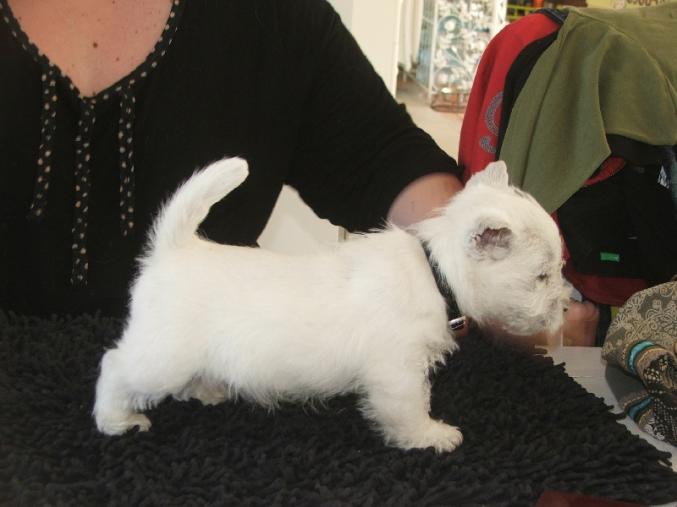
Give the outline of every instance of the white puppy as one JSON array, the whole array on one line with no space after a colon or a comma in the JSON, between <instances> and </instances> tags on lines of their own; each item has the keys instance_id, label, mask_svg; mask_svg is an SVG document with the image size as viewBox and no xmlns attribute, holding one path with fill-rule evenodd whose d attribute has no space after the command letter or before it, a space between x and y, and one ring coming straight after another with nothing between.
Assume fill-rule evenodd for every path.
<instances>
[{"instance_id":1,"label":"white puppy","mask_svg":"<svg viewBox=\"0 0 677 507\"><path fill-rule=\"evenodd\" d=\"M197 173L178 189L157 220L132 293L130 316L121 340L102 359L94 412L99 431L117 435L132 427L148 430L151 422L140 411L171 395L181 400L192 396L212 404L237 395L270 407L282 400L306 401L351 392L360 392L362 413L376 425L388 443L403 448L433 447L439 451L451 451L463 441L459 429L430 418L429 371L457 346L449 329L445 301L440 293L422 245L427 245L433 261L455 294L461 311L482 325L499 326L512 334L531 334L560 327L566 295L561 274L561 243L555 223L531 197L509 185L505 165L499 161L473 177L437 216L422 222L407 232L394 226L339 245L336 249L319 255L289 256L253 248L220 245L201 238L195 232L212 206L239 185L249 174L245 160L227 158Z\"/></svg>"}]
</instances>

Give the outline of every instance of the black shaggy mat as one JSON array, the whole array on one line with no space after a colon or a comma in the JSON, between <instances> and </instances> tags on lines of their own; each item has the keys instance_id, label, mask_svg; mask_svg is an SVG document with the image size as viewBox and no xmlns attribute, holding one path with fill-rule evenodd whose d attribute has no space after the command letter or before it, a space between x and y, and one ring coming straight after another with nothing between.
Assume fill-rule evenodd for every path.
<instances>
[{"instance_id":1,"label":"black shaggy mat","mask_svg":"<svg viewBox=\"0 0 677 507\"><path fill-rule=\"evenodd\" d=\"M90 415L98 363L104 346L111 344L121 330L119 321L88 317L42 320L0 315L0 505L120 505L189 506L193 505L330 506L534 505L544 490L558 490L629 501L657 504L677 500L677 477L666 464L667 456L626 431L598 398L586 392L549 359L498 345L477 335L463 340L461 349L434 378L433 414L461 427L466 441L454 453L439 455L430 450L403 451L385 447L360 416L352 396L336 398L317 410L288 405L272 414L243 402L203 408L198 402L165 402L150 412L152 431L111 438L97 434Z\"/></svg>"}]
</instances>

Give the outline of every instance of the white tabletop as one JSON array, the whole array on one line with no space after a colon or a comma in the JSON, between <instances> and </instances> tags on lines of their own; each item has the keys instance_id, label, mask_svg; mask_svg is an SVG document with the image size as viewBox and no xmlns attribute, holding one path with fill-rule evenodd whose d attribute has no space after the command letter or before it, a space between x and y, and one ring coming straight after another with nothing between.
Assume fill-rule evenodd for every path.
<instances>
[{"instance_id":1,"label":"white tabletop","mask_svg":"<svg viewBox=\"0 0 677 507\"><path fill-rule=\"evenodd\" d=\"M554 364L564 363L566 372L583 387L588 391L604 399L607 404L613 406L614 413L620 413L621 409L606 380L605 375L606 364L601 355L601 347L593 347L549 346L547 355L553 359ZM632 419L627 417L619 421L623 424L632 432L650 443L659 450L670 452L672 457L671 461L673 470L677 471L677 448L665 442L659 440L640 430Z\"/></svg>"}]
</instances>

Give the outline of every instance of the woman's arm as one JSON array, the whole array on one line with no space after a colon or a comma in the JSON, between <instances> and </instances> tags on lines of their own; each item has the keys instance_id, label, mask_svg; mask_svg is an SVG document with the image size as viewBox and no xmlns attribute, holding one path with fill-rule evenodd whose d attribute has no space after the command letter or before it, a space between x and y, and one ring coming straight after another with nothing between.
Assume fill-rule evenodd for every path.
<instances>
[{"instance_id":1,"label":"woman's arm","mask_svg":"<svg viewBox=\"0 0 677 507\"><path fill-rule=\"evenodd\" d=\"M438 209L444 206L463 186L457 177L448 173L432 173L417 179L403 189L395 199L388 213L388 220L398 226L405 227L434 215Z\"/></svg>"}]
</instances>

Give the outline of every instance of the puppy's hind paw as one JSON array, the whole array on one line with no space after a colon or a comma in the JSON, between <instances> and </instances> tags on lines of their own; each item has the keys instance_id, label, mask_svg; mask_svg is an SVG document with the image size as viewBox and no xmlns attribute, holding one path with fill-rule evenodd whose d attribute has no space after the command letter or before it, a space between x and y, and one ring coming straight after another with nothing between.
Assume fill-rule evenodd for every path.
<instances>
[{"instance_id":1,"label":"puppy's hind paw","mask_svg":"<svg viewBox=\"0 0 677 507\"><path fill-rule=\"evenodd\" d=\"M149 430L151 426L151 422L145 415L137 413L131 413L122 418L101 418L97 417L97 428L103 433L109 435L120 435L133 428L137 427L140 431L144 432Z\"/></svg>"}]
</instances>

